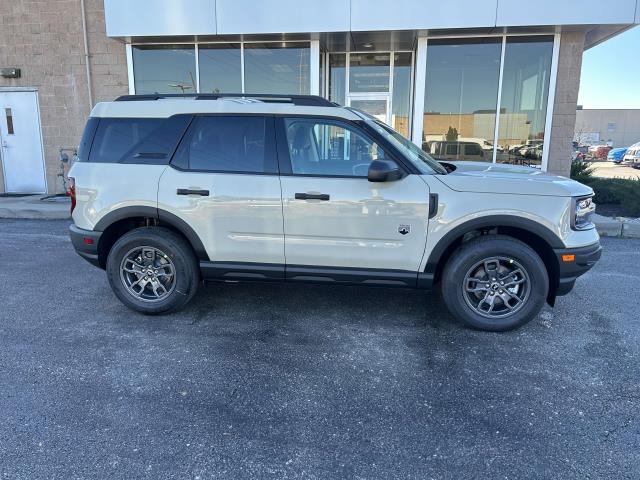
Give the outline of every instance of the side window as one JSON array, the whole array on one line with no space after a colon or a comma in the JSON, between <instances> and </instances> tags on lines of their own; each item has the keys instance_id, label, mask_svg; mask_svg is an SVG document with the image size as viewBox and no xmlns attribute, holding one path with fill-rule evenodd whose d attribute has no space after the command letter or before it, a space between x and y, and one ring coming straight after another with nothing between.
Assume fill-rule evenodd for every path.
<instances>
[{"instance_id":1,"label":"side window","mask_svg":"<svg viewBox=\"0 0 640 480\"><path fill-rule=\"evenodd\" d=\"M177 115L169 118L105 118L99 119L90 149L88 161L100 163L127 163L166 164L185 130L191 118L189 115ZM94 118L88 122L83 136L78 154L80 160L84 160L87 155Z\"/></svg>"},{"instance_id":2,"label":"side window","mask_svg":"<svg viewBox=\"0 0 640 480\"><path fill-rule=\"evenodd\" d=\"M178 149L172 164L180 168L193 170L238 173L277 173L276 160L272 148L272 136L270 124L273 119L259 116L200 116L195 119L188 133L183 140Z\"/></svg>"},{"instance_id":3,"label":"side window","mask_svg":"<svg viewBox=\"0 0 640 480\"><path fill-rule=\"evenodd\" d=\"M304 174L334 176L347 176L366 177L370 163L374 160L386 158L384 152L378 145L356 129L341 122L332 120L299 118L289 118L284 120L288 147L293 174Z\"/></svg>"},{"instance_id":4,"label":"side window","mask_svg":"<svg viewBox=\"0 0 640 480\"><path fill-rule=\"evenodd\" d=\"M465 155L470 156L481 156L484 154L480 145L476 143L470 143L465 145Z\"/></svg>"},{"instance_id":5,"label":"side window","mask_svg":"<svg viewBox=\"0 0 640 480\"><path fill-rule=\"evenodd\" d=\"M454 143L448 143L450 144L446 144L446 155L458 156L458 144Z\"/></svg>"},{"instance_id":6,"label":"side window","mask_svg":"<svg viewBox=\"0 0 640 480\"><path fill-rule=\"evenodd\" d=\"M96 131L90 154L89 161L99 163L118 163L123 156L136 144L145 138L162 123L166 119L156 118L102 118Z\"/></svg>"}]
</instances>

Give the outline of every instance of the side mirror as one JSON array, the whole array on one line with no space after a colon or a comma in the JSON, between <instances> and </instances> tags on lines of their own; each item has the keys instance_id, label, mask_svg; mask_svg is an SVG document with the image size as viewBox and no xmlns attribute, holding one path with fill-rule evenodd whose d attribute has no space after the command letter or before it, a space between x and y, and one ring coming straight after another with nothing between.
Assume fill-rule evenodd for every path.
<instances>
[{"instance_id":1,"label":"side mirror","mask_svg":"<svg viewBox=\"0 0 640 480\"><path fill-rule=\"evenodd\" d=\"M401 179L403 175L398 165L394 161L388 160L375 160L370 163L368 174L368 181L373 182L382 182L395 181Z\"/></svg>"}]
</instances>

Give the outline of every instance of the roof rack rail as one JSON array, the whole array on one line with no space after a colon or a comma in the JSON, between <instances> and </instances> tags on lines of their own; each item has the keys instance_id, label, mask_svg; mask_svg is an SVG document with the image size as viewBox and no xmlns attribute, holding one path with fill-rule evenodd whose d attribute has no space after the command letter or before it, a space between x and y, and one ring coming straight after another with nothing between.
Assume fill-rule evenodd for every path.
<instances>
[{"instance_id":1,"label":"roof rack rail","mask_svg":"<svg viewBox=\"0 0 640 480\"><path fill-rule=\"evenodd\" d=\"M227 98L233 98L254 99L269 103L289 103L301 106L311 106L334 107L339 105L320 96L310 95L285 95L271 94L227 93L188 93L184 94L154 94L124 95L115 99L115 101L146 101L170 98L181 98L197 100L215 100Z\"/></svg>"}]
</instances>

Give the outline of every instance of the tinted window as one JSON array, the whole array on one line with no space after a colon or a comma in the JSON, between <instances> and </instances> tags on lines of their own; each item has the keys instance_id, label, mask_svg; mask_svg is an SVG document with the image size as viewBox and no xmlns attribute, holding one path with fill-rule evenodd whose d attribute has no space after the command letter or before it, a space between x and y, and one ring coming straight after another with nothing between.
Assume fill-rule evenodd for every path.
<instances>
[{"instance_id":1,"label":"tinted window","mask_svg":"<svg viewBox=\"0 0 640 480\"><path fill-rule=\"evenodd\" d=\"M465 149L465 155L472 156L482 156L483 152L479 144L473 143L469 144L466 144Z\"/></svg>"},{"instance_id":2,"label":"tinted window","mask_svg":"<svg viewBox=\"0 0 640 480\"><path fill-rule=\"evenodd\" d=\"M79 146L77 156L77 161L87 161L90 149L94 136L96 129L99 123L99 118L90 117L87 122Z\"/></svg>"},{"instance_id":3,"label":"tinted window","mask_svg":"<svg viewBox=\"0 0 640 480\"><path fill-rule=\"evenodd\" d=\"M167 163L190 120L190 115L178 115L168 118L106 118L100 119L91 148L89 161L103 163L145 163L158 164Z\"/></svg>"},{"instance_id":4,"label":"tinted window","mask_svg":"<svg viewBox=\"0 0 640 480\"><path fill-rule=\"evenodd\" d=\"M200 44L198 52L199 57L200 93L235 93L242 92L241 69L241 51L240 44Z\"/></svg>"},{"instance_id":5,"label":"tinted window","mask_svg":"<svg viewBox=\"0 0 640 480\"><path fill-rule=\"evenodd\" d=\"M471 138L489 140L494 138L495 128L501 53L502 47L501 38L471 38L465 39L429 40L427 48L426 87L423 109L424 114L423 127L423 141L444 140L448 142L461 141ZM447 148L446 154L458 160L466 160L467 149L456 149L455 153ZM492 160L491 154L485 160ZM500 127L501 131L503 127L502 121ZM475 157L470 160L479 160Z\"/></svg>"},{"instance_id":6,"label":"tinted window","mask_svg":"<svg viewBox=\"0 0 640 480\"><path fill-rule=\"evenodd\" d=\"M374 159L384 159L384 153L381 148L362 133L340 122L329 120L302 119L293 118L285 120L286 135L293 174L310 174L332 176L348 176L367 177L369 165Z\"/></svg>"},{"instance_id":7,"label":"tinted window","mask_svg":"<svg viewBox=\"0 0 640 480\"><path fill-rule=\"evenodd\" d=\"M132 46L133 68L134 72L135 92L139 94L168 93L194 93L196 89L195 49L193 45L139 45Z\"/></svg>"},{"instance_id":8,"label":"tinted window","mask_svg":"<svg viewBox=\"0 0 640 480\"><path fill-rule=\"evenodd\" d=\"M309 94L310 84L310 48L308 43L245 43L244 50L244 60L245 92L250 92L280 94Z\"/></svg>"},{"instance_id":9,"label":"tinted window","mask_svg":"<svg viewBox=\"0 0 640 480\"><path fill-rule=\"evenodd\" d=\"M90 159L91 162L107 163L116 163L136 144L145 138L152 132L157 129L164 119L112 118L101 119L97 129L91 150Z\"/></svg>"},{"instance_id":10,"label":"tinted window","mask_svg":"<svg viewBox=\"0 0 640 480\"><path fill-rule=\"evenodd\" d=\"M456 144L446 144L446 155L457 155L458 153L458 149Z\"/></svg>"},{"instance_id":11,"label":"tinted window","mask_svg":"<svg viewBox=\"0 0 640 480\"><path fill-rule=\"evenodd\" d=\"M190 130L178 149L173 164L179 167L195 170L250 173L273 173L277 171L275 164L275 157L271 150L271 142L265 142L270 136L268 132L271 120L264 117L242 116L201 116L194 121Z\"/></svg>"}]
</instances>

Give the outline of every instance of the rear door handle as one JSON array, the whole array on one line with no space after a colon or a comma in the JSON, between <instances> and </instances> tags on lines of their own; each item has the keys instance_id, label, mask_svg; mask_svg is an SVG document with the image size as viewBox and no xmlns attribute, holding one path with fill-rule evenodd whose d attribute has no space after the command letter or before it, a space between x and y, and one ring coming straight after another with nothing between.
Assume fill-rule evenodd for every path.
<instances>
[{"instance_id":1,"label":"rear door handle","mask_svg":"<svg viewBox=\"0 0 640 480\"><path fill-rule=\"evenodd\" d=\"M330 195L328 194L319 194L299 193L295 193L295 199L302 200L316 200L329 201L330 199Z\"/></svg>"},{"instance_id":2,"label":"rear door handle","mask_svg":"<svg viewBox=\"0 0 640 480\"><path fill-rule=\"evenodd\" d=\"M181 188L177 189L177 195L192 195L209 196L209 190L191 189L184 189Z\"/></svg>"}]
</instances>

